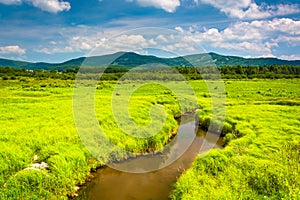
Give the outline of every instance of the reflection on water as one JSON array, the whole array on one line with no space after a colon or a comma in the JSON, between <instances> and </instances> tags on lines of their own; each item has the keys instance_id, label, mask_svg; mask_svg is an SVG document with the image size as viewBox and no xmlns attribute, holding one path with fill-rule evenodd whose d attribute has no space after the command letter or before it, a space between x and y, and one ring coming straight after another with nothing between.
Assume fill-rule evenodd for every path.
<instances>
[{"instance_id":1,"label":"reflection on water","mask_svg":"<svg viewBox=\"0 0 300 200\"><path fill-rule=\"evenodd\" d=\"M173 185L183 171L189 168L198 153L200 149L204 151L210 148L212 144L205 140L205 132L199 129L195 135L195 123L192 116L186 116L181 119L187 122L179 127L179 131L183 131L180 137L176 137L172 142L172 145L165 149L163 154L142 156L122 162L113 164L118 166L107 167L101 168L94 174L95 178L90 182L80 191L80 196L76 199L103 200L167 200ZM147 166L151 168L158 167L164 163L169 161L178 156L178 152L187 148L187 149L181 157L167 167L163 168L159 170L147 173L130 173L117 170L113 168L128 170L134 168L143 168L143 166ZM214 148L221 148L221 138Z\"/></svg>"}]
</instances>

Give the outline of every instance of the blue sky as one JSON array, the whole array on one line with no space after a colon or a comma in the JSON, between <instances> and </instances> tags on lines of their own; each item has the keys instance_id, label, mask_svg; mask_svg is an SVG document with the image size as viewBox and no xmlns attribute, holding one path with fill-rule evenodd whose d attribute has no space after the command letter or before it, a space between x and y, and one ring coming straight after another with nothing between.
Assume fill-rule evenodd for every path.
<instances>
[{"instance_id":1,"label":"blue sky","mask_svg":"<svg viewBox=\"0 0 300 200\"><path fill-rule=\"evenodd\" d=\"M174 52L181 55L198 53L203 51L220 53L226 55L234 55L246 57L276 57L289 60L300 59L300 3L296 0L188 0L89 0L85 1L67 0L0 0L0 58L6 58L30 61L59 62L73 58L97 53L102 54L111 53L117 51L135 51L146 54L150 52L145 49L160 49L156 52Z\"/></svg>"}]
</instances>

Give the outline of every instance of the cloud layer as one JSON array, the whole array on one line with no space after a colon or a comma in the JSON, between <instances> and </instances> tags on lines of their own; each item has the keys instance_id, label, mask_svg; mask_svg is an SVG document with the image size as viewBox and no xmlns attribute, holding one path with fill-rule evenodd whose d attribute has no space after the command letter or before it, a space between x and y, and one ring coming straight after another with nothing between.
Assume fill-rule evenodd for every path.
<instances>
[{"instance_id":1,"label":"cloud layer","mask_svg":"<svg viewBox=\"0 0 300 200\"><path fill-rule=\"evenodd\" d=\"M259 19L292 14L298 13L300 12L300 8L299 4L283 4L269 5L265 3L261 3L259 6L254 0L238 0L240 1L232 0L193 0L196 5L201 3L210 5L218 9L229 17L243 19ZM71 6L69 2L61 0L0 0L0 3L8 5L12 5L14 4L19 5L23 3L27 3L32 5L44 11L54 13L71 10ZM143 7L153 7L164 10L170 13L174 13L179 6L181 6L181 1L185 0L124 0L130 2L135 2ZM97 0L101 2L103 0Z\"/></svg>"},{"instance_id":2,"label":"cloud layer","mask_svg":"<svg viewBox=\"0 0 300 200\"><path fill-rule=\"evenodd\" d=\"M44 11L52 13L56 13L64 11L69 11L71 8L71 6L69 2L62 1L56 0L0 0L0 3L8 5L15 5L13 4L19 5L23 3L27 3L32 5Z\"/></svg>"},{"instance_id":3,"label":"cloud layer","mask_svg":"<svg viewBox=\"0 0 300 200\"><path fill-rule=\"evenodd\" d=\"M300 8L298 4L287 4L267 5L266 3L262 3L261 5L256 4L254 0L238 0L240 1L232 0L195 0L195 2L197 2L201 1L202 3L209 4L218 9L225 14L230 17L242 19L259 19L271 17L280 16L291 14L298 13L300 12Z\"/></svg>"},{"instance_id":4,"label":"cloud layer","mask_svg":"<svg viewBox=\"0 0 300 200\"><path fill-rule=\"evenodd\" d=\"M0 47L0 54L8 57L12 55L35 56L36 60L49 58L55 60L87 54L97 47L101 47L103 54L119 51L133 51L151 46L166 51L181 54L189 54L198 53L199 46L217 53L252 57L267 56L274 56L285 59L295 59L300 57L299 51L300 45L300 21L295 14L293 18L288 15L281 18L273 17L290 13L300 12L297 4L276 5L256 4L254 0L242 0L238 1L228 0L126 0L119 0L136 3L124 3L125 6L135 6L137 10L141 7L154 7L172 13L156 12L154 16L138 17L122 17L102 22L96 26L94 24L78 25L73 24L59 27L54 25L41 24L29 27L7 24L0 33L2 40ZM227 15L222 15L217 11L218 17L225 21L204 23L200 17L198 22L180 21L178 17L183 15L181 11L173 14L180 5L184 10L187 2L201 6L205 3L214 6ZM4 4L29 4L45 11L53 13L65 11L71 8L67 0L0 0ZM137 29L126 34L118 34L122 32L145 26L165 26L172 27L181 34L180 37L164 32L157 31L158 34L150 36ZM16 40L20 46L4 46L8 44L15 44ZM212 17L216 10L212 9L213 14L209 13ZM108 42L102 42L113 36ZM198 6L191 9L197 10ZM234 18L229 20L227 16ZM176 20L172 21L174 15ZM149 8L149 12L154 11ZM22 36L18 33L22 32Z\"/></svg>"},{"instance_id":5,"label":"cloud layer","mask_svg":"<svg viewBox=\"0 0 300 200\"><path fill-rule=\"evenodd\" d=\"M277 49L280 49L283 44L292 47L300 47L300 21L294 20L287 18L276 19L269 20L256 20L249 22L237 22L230 25L226 29L189 27L185 28L179 26L175 28L180 34L171 34L169 31L163 32L156 31L157 34L149 34L149 30L140 29L136 32L118 35L110 39L106 42L110 35L116 34L119 30L112 29L110 32L98 32L91 27L78 27L72 31L68 30L63 34L66 38L61 40L60 43L50 42L48 47L45 47L37 51L50 54L54 53L73 52L83 52L87 53L97 47L103 51L100 54L112 53L118 51L132 51L144 48L153 47L167 51L182 54L189 54L198 53L201 47L205 47L211 51L224 52L238 52L241 54L253 57L262 56L274 57ZM298 56L288 57L283 55L275 55L279 57L292 59ZM90 29L88 33L84 30Z\"/></svg>"},{"instance_id":6,"label":"cloud layer","mask_svg":"<svg viewBox=\"0 0 300 200\"><path fill-rule=\"evenodd\" d=\"M253 52L258 55L265 56L273 56L273 50L280 46L282 43L286 44L290 46L299 46L300 42L300 21L296 21L288 18L280 18L282 19L264 20L256 20L249 22L237 22L222 30L214 28L207 29L203 31L199 31L195 30L193 32L189 31L185 31L186 35L186 41L193 40L203 45L221 49L225 50L229 50L240 51L251 54Z\"/></svg>"},{"instance_id":7,"label":"cloud layer","mask_svg":"<svg viewBox=\"0 0 300 200\"><path fill-rule=\"evenodd\" d=\"M68 2L61 1L55 0L29 0L33 3L31 4L36 7L41 9L41 10L53 13L61 12L63 11L67 11L71 9L70 3Z\"/></svg>"},{"instance_id":8,"label":"cloud layer","mask_svg":"<svg viewBox=\"0 0 300 200\"><path fill-rule=\"evenodd\" d=\"M138 3L140 5L144 7L153 7L165 10L166 12L170 12L171 13L175 12L177 7L180 6L180 0L126 0L130 2L134 1Z\"/></svg>"},{"instance_id":9,"label":"cloud layer","mask_svg":"<svg viewBox=\"0 0 300 200\"><path fill-rule=\"evenodd\" d=\"M14 46L6 46L0 47L0 54L15 54L22 55L26 53L26 50L21 48L20 46L16 45Z\"/></svg>"}]
</instances>

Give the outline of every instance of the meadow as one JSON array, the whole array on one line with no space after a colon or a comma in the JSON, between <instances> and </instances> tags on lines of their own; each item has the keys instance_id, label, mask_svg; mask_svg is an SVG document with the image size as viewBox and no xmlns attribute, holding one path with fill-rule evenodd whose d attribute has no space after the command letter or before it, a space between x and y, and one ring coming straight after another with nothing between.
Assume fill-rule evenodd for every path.
<instances>
[{"instance_id":1,"label":"meadow","mask_svg":"<svg viewBox=\"0 0 300 200\"><path fill-rule=\"evenodd\" d=\"M298 199L300 194L300 120L299 116L300 110L300 83L298 79L292 80L256 80L226 81L227 102L226 111L226 121L224 125L229 131L224 138L225 146L224 150L213 150L206 155L199 155L197 159L193 162L192 168L187 170L179 179L175 185L172 195L172 199L285 199Z\"/></svg>"},{"instance_id":2,"label":"meadow","mask_svg":"<svg viewBox=\"0 0 300 200\"><path fill-rule=\"evenodd\" d=\"M182 112L171 91L167 88L158 84L153 84L137 87L137 83L128 83L120 84L121 99L125 97L121 91L126 91L130 88L136 88L134 93L130 98L129 112L132 119L136 124L145 126L150 123L149 110L153 105L166 108L164 125L158 134L151 136L146 131L144 137L129 137L124 131L119 128L113 118L111 99L117 95L112 92L118 83L107 81L99 82L95 93L97 120L109 139L117 148L112 149L101 143L103 138L96 140L100 147L95 158L90 154L92 150L85 147L76 129L72 109L72 100L74 81L46 78L30 78L21 76L13 80L1 80L0 84L1 96L0 120L1 126L0 142L2 147L0 151L0 199L46 199L55 198L62 199L75 195L77 191L76 186L83 184L92 170L102 166L108 162L127 158L133 153L144 153L162 149L176 133L178 126L174 116L179 116ZM44 169L28 170L33 164L47 162L48 168ZM195 106L188 104L185 111L190 110ZM173 86L178 83L169 83Z\"/></svg>"},{"instance_id":3,"label":"meadow","mask_svg":"<svg viewBox=\"0 0 300 200\"><path fill-rule=\"evenodd\" d=\"M226 147L222 150L213 150L206 157L196 159L191 169L187 170L179 179L175 186L172 195L173 199L258 199L262 198L277 199L283 197L295 199L299 196L300 171L299 160L300 122L300 95L300 79L258 80L225 80L225 85L227 98L226 107L226 119L224 130ZM127 158L128 154L118 150L107 153L105 148L96 160L82 143L74 123L72 108L72 98L74 81L51 78L17 77L12 80L0 80L0 121L1 125L0 146L0 199L65 199L76 194L76 186L84 184L91 171L113 160ZM195 108L194 104L189 102L190 96L183 96L187 102L185 108L180 109L175 95L166 87L157 84L138 87L138 82L126 82L119 84L113 81L103 81L98 83L95 97L96 113L99 124L107 134L108 138L121 149L135 153L142 153L162 149L170 140L176 132L178 126L174 116L179 117L183 111L189 111ZM120 98L124 96L122 91L137 87L130 99L129 113L133 121L140 125L150 124L149 109L154 105L165 108L166 121L160 132L154 136L143 138L129 137L120 129L112 118L111 98L117 94ZM201 126L206 127L211 115L211 101L206 83L202 80L195 80L190 82L197 96L198 103L201 108L199 115ZM48 168L36 170L25 170L33 164L42 162L48 163ZM165 82L168 87L176 87L178 82ZM119 85L121 93L113 94L113 89ZM215 84L213 80L207 84Z\"/></svg>"}]
</instances>

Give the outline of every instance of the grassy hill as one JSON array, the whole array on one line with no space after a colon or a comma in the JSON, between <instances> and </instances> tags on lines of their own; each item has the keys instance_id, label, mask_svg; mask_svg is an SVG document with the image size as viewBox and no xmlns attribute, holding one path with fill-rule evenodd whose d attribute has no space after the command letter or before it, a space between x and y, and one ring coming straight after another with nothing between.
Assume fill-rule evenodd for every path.
<instances>
[{"instance_id":1,"label":"grassy hill","mask_svg":"<svg viewBox=\"0 0 300 200\"><path fill-rule=\"evenodd\" d=\"M186 67L195 66L208 66L215 65L219 67L226 66L234 66L238 65L245 66L257 66L280 65L287 65L300 66L300 60L291 61L283 60L276 58L246 58L234 56L227 56L221 55L214 53L210 53L189 55L181 57L169 58L162 58L150 55L141 55L131 52L117 52L117 53L100 56L86 57L82 57L74 59L69 60L65 62L59 63L52 63L36 62L38 63L27 62L5 59L0 59L0 67L24 68L31 70L37 69L52 70L59 70L59 71L70 68L74 68L82 65L89 66L105 66L109 65L118 67L131 68L142 65L153 63L158 63L163 64L169 66L188 66Z\"/></svg>"}]
</instances>

